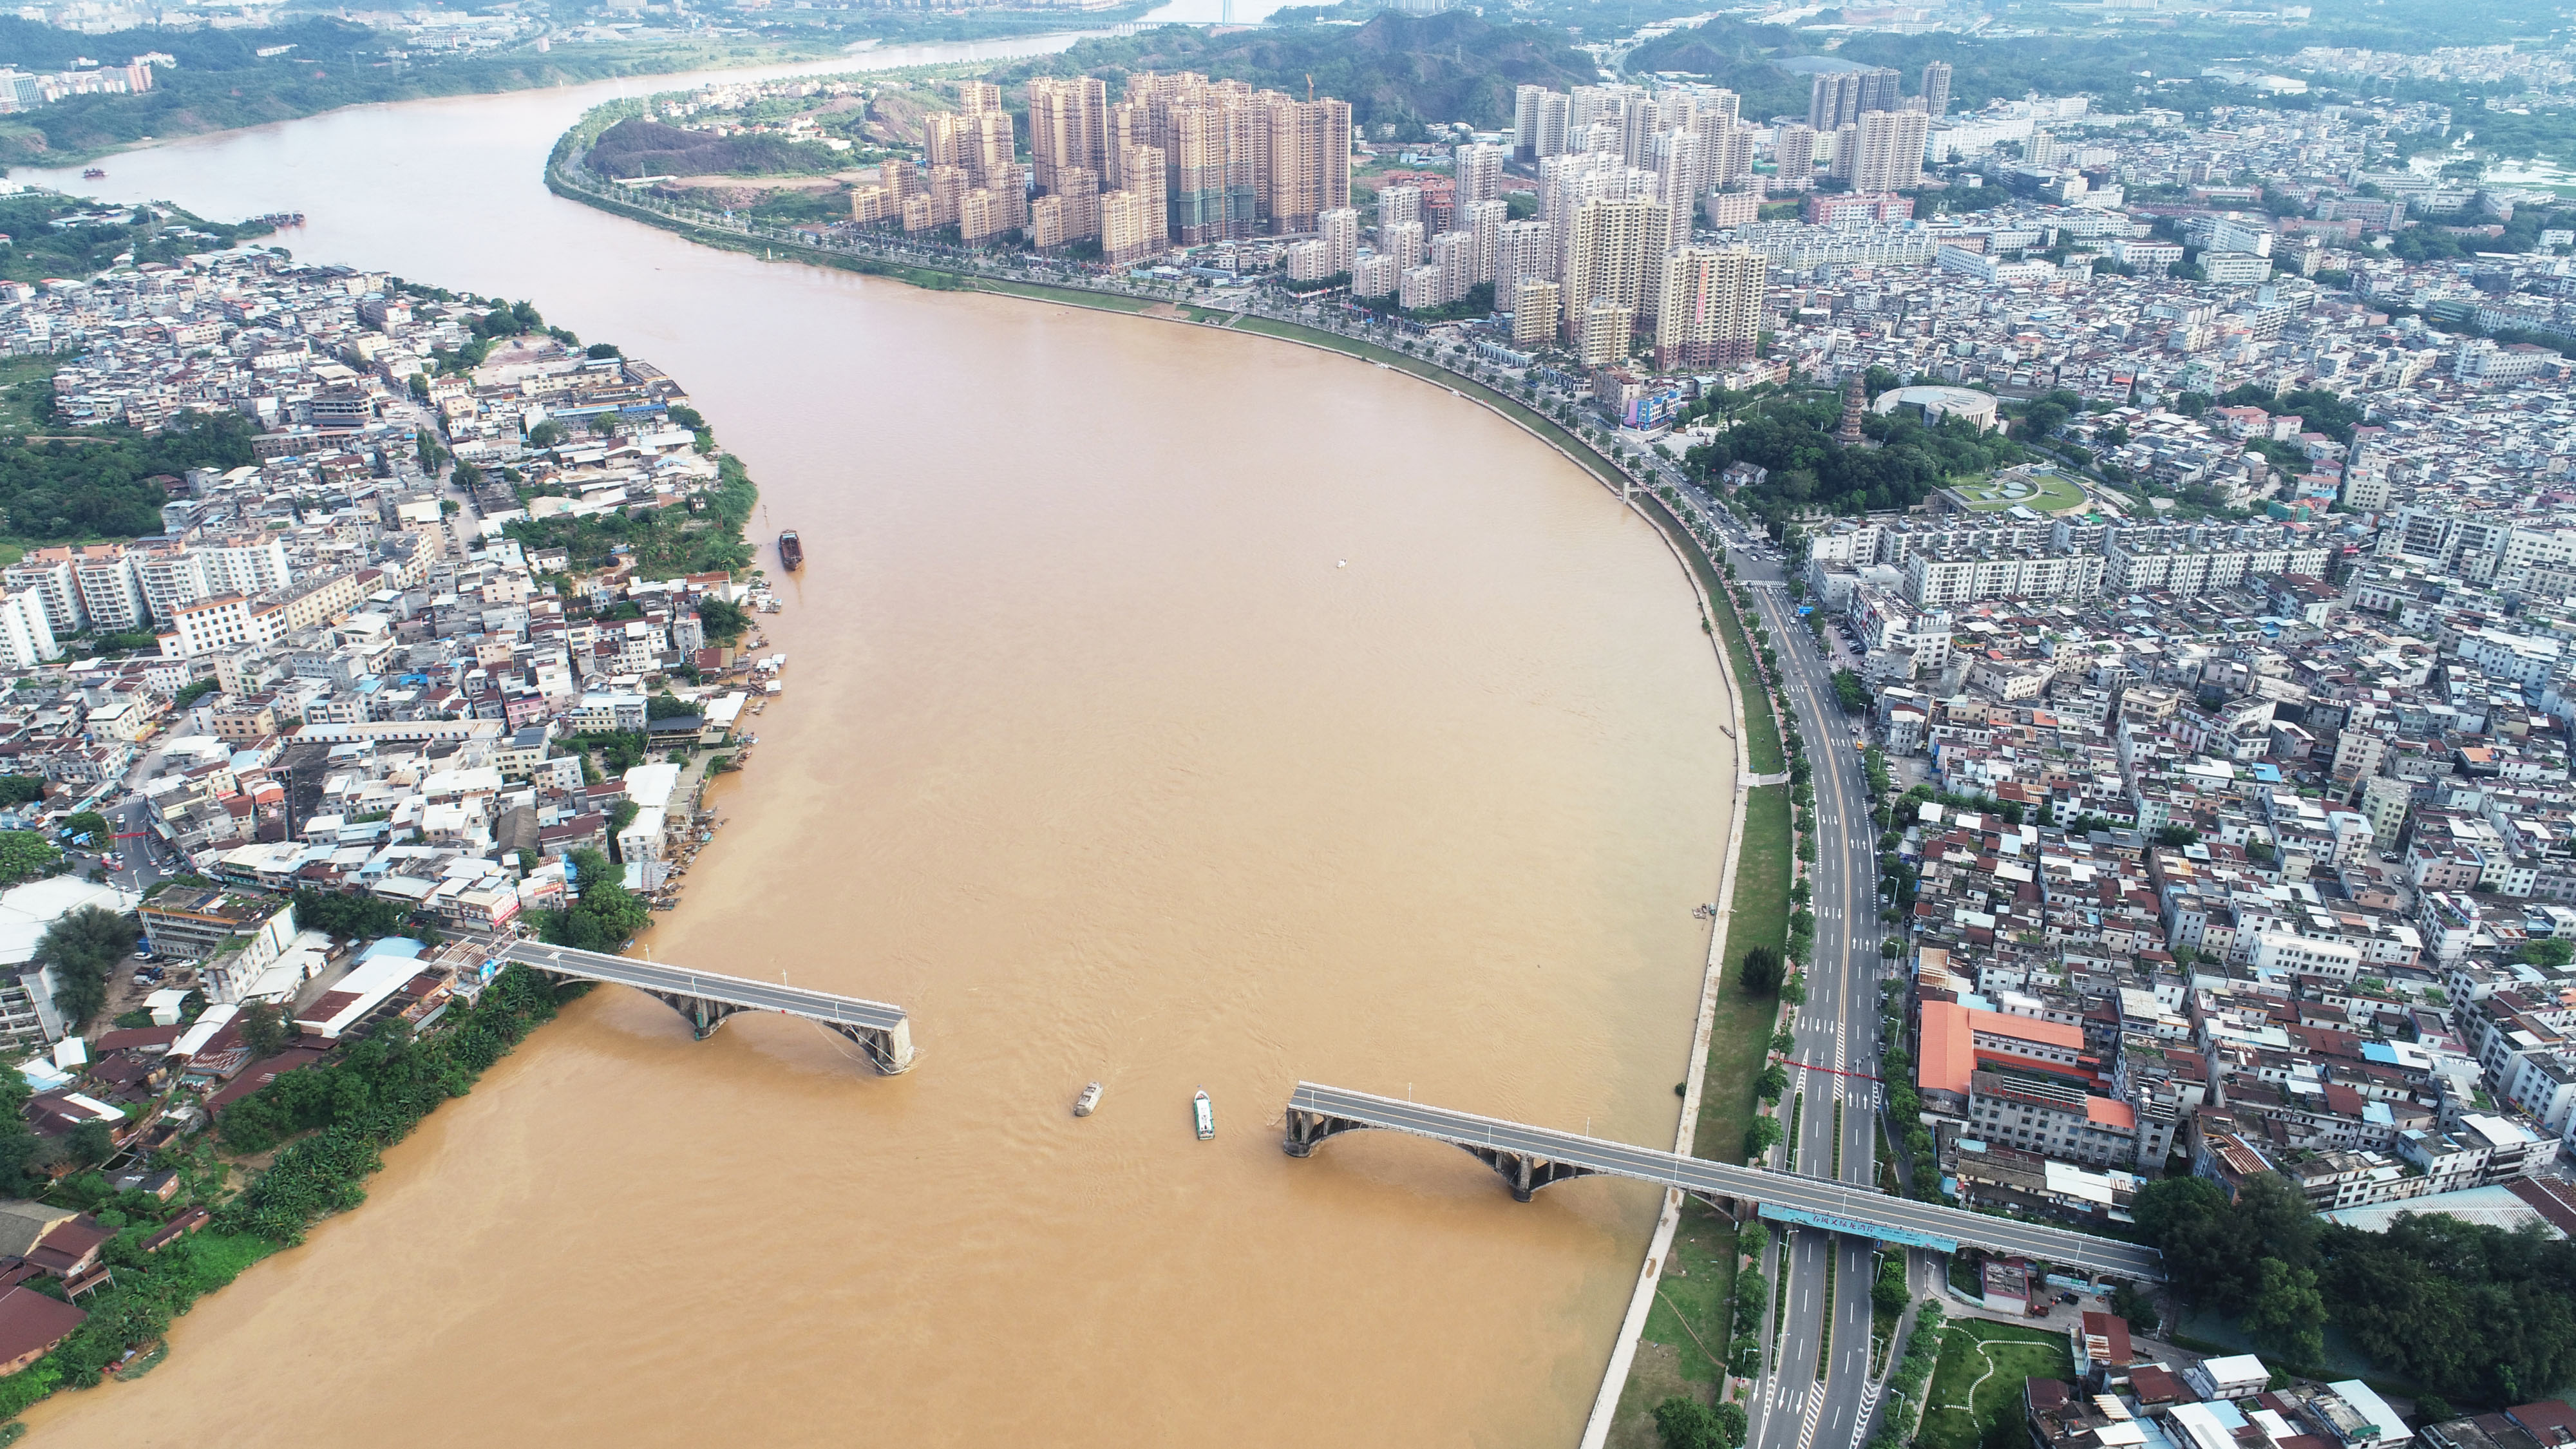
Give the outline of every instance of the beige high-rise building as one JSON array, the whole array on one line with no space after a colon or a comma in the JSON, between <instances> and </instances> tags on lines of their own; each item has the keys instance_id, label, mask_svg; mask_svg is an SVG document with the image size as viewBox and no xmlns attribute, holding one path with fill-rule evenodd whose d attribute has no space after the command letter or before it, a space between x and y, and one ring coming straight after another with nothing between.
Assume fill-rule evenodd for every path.
<instances>
[{"instance_id":1,"label":"beige high-rise building","mask_svg":"<svg viewBox=\"0 0 2576 1449\"><path fill-rule=\"evenodd\" d=\"M1001 92L997 84L978 80L958 81L959 97L959 113L969 115L998 113L1003 110Z\"/></svg>"},{"instance_id":2,"label":"beige high-rise building","mask_svg":"<svg viewBox=\"0 0 2576 1449\"><path fill-rule=\"evenodd\" d=\"M1818 133L1812 127L1796 124L1784 124L1778 128L1774 146L1778 185L1775 189L1804 190L1812 185Z\"/></svg>"},{"instance_id":3,"label":"beige high-rise building","mask_svg":"<svg viewBox=\"0 0 2576 1449\"><path fill-rule=\"evenodd\" d=\"M1518 312L1517 287L1536 281L1556 282L1559 253L1553 223L1534 220L1504 223L1494 265L1497 310Z\"/></svg>"},{"instance_id":4,"label":"beige high-rise building","mask_svg":"<svg viewBox=\"0 0 2576 1449\"><path fill-rule=\"evenodd\" d=\"M1528 350L1540 348L1554 341L1559 325L1560 288L1554 281L1524 280L1516 288L1513 311L1513 340L1516 347Z\"/></svg>"},{"instance_id":5,"label":"beige high-rise building","mask_svg":"<svg viewBox=\"0 0 2576 1449\"><path fill-rule=\"evenodd\" d=\"M1502 232L1508 218L1508 204L1498 199L1483 201L1460 210L1461 228L1474 239L1473 275L1469 280L1476 285L1496 282L1496 268L1502 246Z\"/></svg>"},{"instance_id":6,"label":"beige high-rise building","mask_svg":"<svg viewBox=\"0 0 2576 1449\"><path fill-rule=\"evenodd\" d=\"M1575 343L1580 361L1586 366L1606 366L1625 361L1633 346L1635 309L1604 300L1593 302L1575 322Z\"/></svg>"},{"instance_id":7,"label":"beige high-rise building","mask_svg":"<svg viewBox=\"0 0 2576 1449\"><path fill-rule=\"evenodd\" d=\"M1920 185L1930 117L1921 110L1864 112L1856 122L1852 163L1848 179L1856 192L1885 192L1912 188Z\"/></svg>"},{"instance_id":8,"label":"beige high-rise building","mask_svg":"<svg viewBox=\"0 0 2576 1449\"><path fill-rule=\"evenodd\" d=\"M1113 266L1133 266L1160 255L1162 196L1125 190L1106 193L1099 198L1099 233L1103 260Z\"/></svg>"},{"instance_id":9,"label":"beige high-rise building","mask_svg":"<svg viewBox=\"0 0 2576 1449\"><path fill-rule=\"evenodd\" d=\"M1320 283L1336 274L1332 264L1332 249L1330 243L1321 239L1292 242L1283 249L1286 275L1291 283L1311 284Z\"/></svg>"},{"instance_id":10,"label":"beige high-rise building","mask_svg":"<svg viewBox=\"0 0 2576 1449\"><path fill-rule=\"evenodd\" d=\"M1264 102L1268 113L1266 230L1271 234L1291 234L1315 231L1319 213L1349 204L1350 112L1347 103L1330 97L1302 103L1271 92L1261 92L1255 99Z\"/></svg>"},{"instance_id":11,"label":"beige high-rise building","mask_svg":"<svg viewBox=\"0 0 2576 1449\"><path fill-rule=\"evenodd\" d=\"M999 197L991 190L980 187L967 191L961 200L959 223L961 241L968 245L983 245L999 238L1010 230L1007 220L1007 211Z\"/></svg>"},{"instance_id":12,"label":"beige high-rise building","mask_svg":"<svg viewBox=\"0 0 2576 1449\"><path fill-rule=\"evenodd\" d=\"M1349 274L1356 260L1359 230L1358 212L1348 205L1323 212L1318 216L1318 230L1328 250L1324 276Z\"/></svg>"},{"instance_id":13,"label":"beige high-rise building","mask_svg":"<svg viewBox=\"0 0 2576 1449\"><path fill-rule=\"evenodd\" d=\"M1378 248L1380 253L1395 258L1400 269L1410 269L1421 264L1425 253L1427 241L1422 224L1416 220L1379 227Z\"/></svg>"},{"instance_id":14,"label":"beige high-rise building","mask_svg":"<svg viewBox=\"0 0 2576 1449\"><path fill-rule=\"evenodd\" d=\"M1831 133L1828 167L1828 175L1831 180L1847 184L1851 182L1855 172L1859 151L1859 127L1856 121L1843 123Z\"/></svg>"},{"instance_id":15,"label":"beige high-rise building","mask_svg":"<svg viewBox=\"0 0 2576 1449\"><path fill-rule=\"evenodd\" d=\"M1053 194L1059 191L1058 172L1069 169L1088 171L1095 182L1106 171L1108 106L1104 81L1088 76L1068 78L1033 78L1028 84L1030 147L1036 181L1042 193Z\"/></svg>"},{"instance_id":16,"label":"beige high-rise building","mask_svg":"<svg viewBox=\"0 0 2576 1449\"><path fill-rule=\"evenodd\" d=\"M1428 256L1429 263L1442 273L1439 301L1444 304L1462 301L1475 281L1476 245L1474 236L1468 232L1452 231L1431 238Z\"/></svg>"},{"instance_id":17,"label":"beige high-rise building","mask_svg":"<svg viewBox=\"0 0 2576 1449\"><path fill-rule=\"evenodd\" d=\"M932 166L950 165L963 168L977 185L988 185L999 168L1012 164L1015 153L1012 117L998 110L973 113L934 113L925 119L925 161Z\"/></svg>"},{"instance_id":18,"label":"beige high-rise building","mask_svg":"<svg viewBox=\"0 0 2576 1449\"><path fill-rule=\"evenodd\" d=\"M1142 191L1166 187L1167 177L1154 177L1150 185L1139 184L1143 179L1133 171L1129 153L1136 148L1153 145L1147 108L1132 98L1111 105L1107 119L1105 139L1109 181L1114 189Z\"/></svg>"},{"instance_id":19,"label":"beige high-rise building","mask_svg":"<svg viewBox=\"0 0 2576 1449\"><path fill-rule=\"evenodd\" d=\"M857 187L852 194L852 220L858 226L877 226L900 219L901 207L888 189L880 185Z\"/></svg>"},{"instance_id":20,"label":"beige high-rise building","mask_svg":"<svg viewBox=\"0 0 2576 1449\"><path fill-rule=\"evenodd\" d=\"M1167 180L1164 154L1158 146L1132 145L1119 154L1121 176L1125 178L1119 188L1152 201L1143 222L1146 230L1145 243L1151 256L1160 256L1169 249Z\"/></svg>"},{"instance_id":21,"label":"beige high-rise building","mask_svg":"<svg viewBox=\"0 0 2576 1449\"><path fill-rule=\"evenodd\" d=\"M1154 140L1167 150L1172 235L1180 245L1190 245L1255 235L1259 208L1259 172L1254 151L1255 115L1248 106L1221 104L1211 101L1172 103L1155 110Z\"/></svg>"},{"instance_id":22,"label":"beige high-rise building","mask_svg":"<svg viewBox=\"0 0 2576 1449\"><path fill-rule=\"evenodd\" d=\"M1012 162L994 168L986 179L986 187L993 192L997 203L1002 208L1003 224L1006 229L1025 230L1030 224L1028 186L1030 170L1024 163Z\"/></svg>"},{"instance_id":23,"label":"beige high-rise building","mask_svg":"<svg viewBox=\"0 0 2576 1449\"><path fill-rule=\"evenodd\" d=\"M1746 248L1683 247L1664 258L1655 328L1655 357L1658 368L1709 367L1749 361L1754 357L1759 337L1767 264L1765 256Z\"/></svg>"},{"instance_id":24,"label":"beige high-rise building","mask_svg":"<svg viewBox=\"0 0 2576 1449\"><path fill-rule=\"evenodd\" d=\"M1420 189L1408 186L1383 187L1377 194L1377 224L1382 235L1387 227L1407 223L1419 223L1423 221Z\"/></svg>"},{"instance_id":25,"label":"beige high-rise building","mask_svg":"<svg viewBox=\"0 0 2576 1449\"><path fill-rule=\"evenodd\" d=\"M1321 212L1349 205L1350 112L1346 103L1326 96L1304 101L1277 91L1255 90L1241 81L1214 81L1193 72L1130 74L1118 115L1108 128L1113 137L1154 146L1164 153L1169 236L1181 245L1312 231Z\"/></svg>"},{"instance_id":26,"label":"beige high-rise building","mask_svg":"<svg viewBox=\"0 0 2576 1449\"><path fill-rule=\"evenodd\" d=\"M1463 218L1479 203L1500 199L1504 163L1509 149L1499 145L1473 143L1457 147L1453 154L1454 202L1457 214Z\"/></svg>"},{"instance_id":27,"label":"beige high-rise building","mask_svg":"<svg viewBox=\"0 0 2576 1449\"><path fill-rule=\"evenodd\" d=\"M933 226L957 225L964 195L971 187L972 179L964 168L955 166L934 166L928 169L927 192L932 204Z\"/></svg>"},{"instance_id":28,"label":"beige high-rise building","mask_svg":"<svg viewBox=\"0 0 2576 1449\"><path fill-rule=\"evenodd\" d=\"M880 163L881 183L890 194L893 205L899 212L902 206L923 189L920 168L912 161L899 159L888 159Z\"/></svg>"},{"instance_id":29,"label":"beige high-rise building","mask_svg":"<svg viewBox=\"0 0 2576 1449\"><path fill-rule=\"evenodd\" d=\"M1753 173L1758 131L1751 127L1738 124L1703 132L1705 186L1721 189L1737 186Z\"/></svg>"},{"instance_id":30,"label":"beige high-rise building","mask_svg":"<svg viewBox=\"0 0 2576 1449\"><path fill-rule=\"evenodd\" d=\"M1624 309L1632 316L1652 305L1650 297L1669 231L1669 216L1662 202L1641 198L1598 198L1584 203L1573 215L1563 283L1563 298L1569 329L1593 327L1590 313L1597 304L1607 303Z\"/></svg>"},{"instance_id":31,"label":"beige high-rise building","mask_svg":"<svg viewBox=\"0 0 2576 1449\"><path fill-rule=\"evenodd\" d=\"M1657 138L1658 200L1666 207L1667 231L1664 242L1666 249L1688 243L1697 211L1697 198L1705 189L1702 138L1692 131L1675 130L1663 133Z\"/></svg>"},{"instance_id":32,"label":"beige high-rise building","mask_svg":"<svg viewBox=\"0 0 2576 1449\"><path fill-rule=\"evenodd\" d=\"M919 234L933 230L937 224L932 199L926 194L914 194L903 201L900 212L903 229L909 234Z\"/></svg>"},{"instance_id":33,"label":"beige high-rise building","mask_svg":"<svg viewBox=\"0 0 2576 1449\"><path fill-rule=\"evenodd\" d=\"M1031 207L1031 245L1047 252L1100 235L1100 196L1096 174L1085 168L1060 167L1056 175L1059 190L1038 199Z\"/></svg>"}]
</instances>

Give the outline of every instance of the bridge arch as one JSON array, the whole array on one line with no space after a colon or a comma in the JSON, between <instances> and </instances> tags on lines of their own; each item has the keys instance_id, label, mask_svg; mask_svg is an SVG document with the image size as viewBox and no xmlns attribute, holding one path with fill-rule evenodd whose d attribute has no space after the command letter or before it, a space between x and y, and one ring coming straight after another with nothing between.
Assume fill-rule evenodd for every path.
<instances>
[{"instance_id":1,"label":"bridge arch","mask_svg":"<svg viewBox=\"0 0 2576 1449\"><path fill-rule=\"evenodd\" d=\"M1484 1144L1452 1140L1448 1142L1487 1166L1501 1178L1516 1202L1530 1202L1538 1189L1583 1176L1599 1175L1595 1169ZM1345 1132L1376 1128L1379 1124L1290 1107L1282 1150L1294 1158L1308 1158L1323 1141Z\"/></svg>"}]
</instances>

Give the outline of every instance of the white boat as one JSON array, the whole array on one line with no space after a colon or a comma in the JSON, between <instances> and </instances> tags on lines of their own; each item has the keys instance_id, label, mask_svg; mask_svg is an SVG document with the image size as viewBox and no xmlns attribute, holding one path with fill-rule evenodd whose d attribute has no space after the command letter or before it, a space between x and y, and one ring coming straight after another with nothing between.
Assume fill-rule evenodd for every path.
<instances>
[{"instance_id":1,"label":"white boat","mask_svg":"<svg viewBox=\"0 0 2576 1449\"><path fill-rule=\"evenodd\" d=\"M1199 1140L1211 1140L1215 1134L1212 1105L1207 1092L1202 1088L1194 1092L1193 1109L1196 1134Z\"/></svg>"},{"instance_id":2,"label":"white boat","mask_svg":"<svg viewBox=\"0 0 2576 1449\"><path fill-rule=\"evenodd\" d=\"M1073 1116L1086 1117L1094 1111L1103 1094L1103 1083L1094 1080L1088 1084L1079 1095L1073 1107Z\"/></svg>"}]
</instances>

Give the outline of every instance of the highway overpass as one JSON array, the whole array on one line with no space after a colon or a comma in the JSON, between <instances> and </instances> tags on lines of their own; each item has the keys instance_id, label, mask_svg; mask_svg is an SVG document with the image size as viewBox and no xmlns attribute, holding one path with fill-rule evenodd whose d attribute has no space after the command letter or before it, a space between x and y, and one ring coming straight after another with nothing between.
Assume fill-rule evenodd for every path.
<instances>
[{"instance_id":1,"label":"highway overpass","mask_svg":"<svg viewBox=\"0 0 2576 1449\"><path fill-rule=\"evenodd\" d=\"M1827 1178L1721 1163L1301 1081L1288 1104L1284 1151L1302 1159L1333 1134L1374 1128L1421 1136L1462 1148L1502 1175L1517 1200L1526 1201L1539 1187L1581 1176L1610 1175L1639 1179L1700 1196L1758 1203L1764 1218L1946 1253L1967 1246L2023 1256L2124 1280L2162 1280L2161 1254L2150 1248L2062 1228L2039 1225L1885 1195L1860 1185Z\"/></svg>"},{"instance_id":2,"label":"highway overpass","mask_svg":"<svg viewBox=\"0 0 2576 1449\"><path fill-rule=\"evenodd\" d=\"M700 1040L712 1034L725 1018L746 1011L774 1012L807 1018L857 1043L881 1072L892 1075L909 1069L916 1060L906 1013L899 1007L863 999L594 952L522 941L508 947L499 958L557 979L607 982L633 987L655 997L687 1019Z\"/></svg>"}]
</instances>

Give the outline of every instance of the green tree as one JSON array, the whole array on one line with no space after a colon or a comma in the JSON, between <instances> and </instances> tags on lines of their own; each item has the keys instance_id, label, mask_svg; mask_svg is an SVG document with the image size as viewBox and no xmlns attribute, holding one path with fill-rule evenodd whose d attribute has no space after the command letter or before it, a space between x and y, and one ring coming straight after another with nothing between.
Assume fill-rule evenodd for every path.
<instances>
[{"instance_id":1,"label":"green tree","mask_svg":"<svg viewBox=\"0 0 2576 1449\"><path fill-rule=\"evenodd\" d=\"M640 805L631 798L621 797L612 804L609 814L610 833L613 837L623 832L633 821L640 812Z\"/></svg>"},{"instance_id":2,"label":"green tree","mask_svg":"<svg viewBox=\"0 0 2576 1449\"><path fill-rule=\"evenodd\" d=\"M57 919L38 940L34 957L52 968L57 982L55 1004L75 1033L104 1007L110 973L134 948L139 932L134 919L98 906L83 906Z\"/></svg>"},{"instance_id":3,"label":"green tree","mask_svg":"<svg viewBox=\"0 0 2576 1449\"><path fill-rule=\"evenodd\" d=\"M539 926L542 936L550 943L603 952L618 950L650 921L650 908L623 885L622 871L598 850L585 848L573 851L568 858L577 884L576 898L566 907L540 913Z\"/></svg>"},{"instance_id":4,"label":"green tree","mask_svg":"<svg viewBox=\"0 0 2576 1449\"><path fill-rule=\"evenodd\" d=\"M2265 1257L2259 1261L2257 1284L2243 1321L2249 1334L2261 1351L2299 1366L2315 1366L2323 1357L2324 1302L2313 1270L2293 1267L2276 1258Z\"/></svg>"},{"instance_id":5,"label":"green tree","mask_svg":"<svg viewBox=\"0 0 2576 1449\"><path fill-rule=\"evenodd\" d=\"M1759 1159L1783 1139L1783 1126L1774 1116L1757 1116L1747 1129L1745 1141L1745 1155L1748 1161Z\"/></svg>"},{"instance_id":6,"label":"green tree","mask_svg":"<svg viewBox=\"0 0 2576 1449\"><path fill-rule=\"evenodd\" d=\"M8 775L0 777L0 805L19 805L33 803L42 799L46 789L46 780L41 776Z\"/></svg>"},{"instance_id":7,"label":"green tree","mask_svg":"<svg viewBox=\"0 0 2576 1449\"><path fill-rule=\"evenodd\" d=\"M1756 1092L1761 1101L1777 1103L1786 1092L1787 1080L1785 1069L1780 1063L1774 1062L1767 1066L1757 1079Z\"/></svg>"},{"instance_id":8,"label":"green tree","mask_svg":"<svg viewBox=\"0 0 2576 1449\"><path fill-rule=\"evenodd\" d=\"M2538 938L2524 940L2516 954L2525 962L2551 969L2563 968L2576 958L2576 944L2564 939Z\"/></svg>"},{"instance_id":9,"label":"green tree","mask_svg":"<svg viewBox=\"0 0 2576 1449\"><path fill-rule=\"evenodd\" d=\"M91 847L103 850L111 847L113 838L111 827L103 815L94 811L82 811L65 818L62 829L67 837L88 836Z\"/></svg>"},{"instance_id":10,"label":"green tree","mask_svg":"<svg viewBox=\"0 0 2576 1449\"><path fill-rule=\"evenodd\" d=\"M13 884L56 874L63 868L62 852L39 833L32 831L0 831L0 885Z\"/></svg>"},{"instance_id":11,"label":"green tree","mask_svg":"<svg viewBox=\"0 0 2576 1449\"><path fill-rule=\"evenodd\" d=\"M734 644L748 629L752 621L751 612L737 604L708 596L700 600L698 610L703 631L711 643L728 646Z\"/></svg>"},{"instance_id":12,"label":"green tree","mask_svg":"<svg viewBox=\"0 0 2576 1449\"><path fill-rule=\"evenodd\" d=\"M396 934L403 929L406 910L401 904L371 896L329 893L299 888L292 896L299 925L351 940L368 940Z\"/></svg>"},{"instance_id":13,"label":"green tree","mask_svg":"<svg viewBox=\"0 0 2576 1449\"><path fill-rule=\"evenodd\" d=\"M2178 824L2169 824L2159 828L2154 836L2158 845L2173 848L2184 848L2198 843L2201 837L2197 831L2188 825Z\"/></svg>"},{"instance_id":14,"label":"green tree","mask_svg":"<svg viewBox=\"0 0 2576 1449\"><path fill-rule=\"evenodd\" d=\"M237 1016L244 1044L254 1062L266 1060L283 1050L293 1034L292 1023L277 1004L265 1001L254 1001L243 1006Z\"/></svg>"},{"instance_id":15,"label":"green tree","mask_svg":"<svg viewBox=\"0 0 2576 1449\"><path fill-rule=\"evenodd\" d=\"M1761 996L1773 994L1780 988L1783 977L1783 961L1779 952L1767 946L1756 946L1747 950L1738 965L1738 977L1748 995Z\"/></svg>"},{"instance_id":16,"label":"green tree","mask_svg":"<svg viewBox=\"0 0 2576 1449\"><path fill-rule=\"evenodd\" d=\"M1655 1424L1664 1449L1739 1449L1745 1438L1746 1418L1740 1406L1729 1403L1712 1407L1694 1398L1675 1396L1664 1399L1654 1410Z\"/></svg>"},{"instance_id":17,"label":"green tree","mask_svg":"<svg viewBox=\"0 0 2576 1449\"><path fill-rule=\"evenodd\" d=\"M1892 1256L1882 1263L1877 1277L1872 1286L1872 1297L1875 1307L1890 1313L1900 1313L1910 1299L1910 1291L1906 1280L1902 1256Z\"/></svg>"},{"instance_id":18,"label":"green tree","mask_svg":"<svg viewBox=\"0 0 2576 1449\"><path fill-rule=\"evenodd\" d=\"M65 1158L80 1167L93 1167L104 1162L113 1153L115 1145L112 1130L107 1122L92 1119L75 1127L66 1135L63 1147Z\"/></svg>"}]
</instances>

